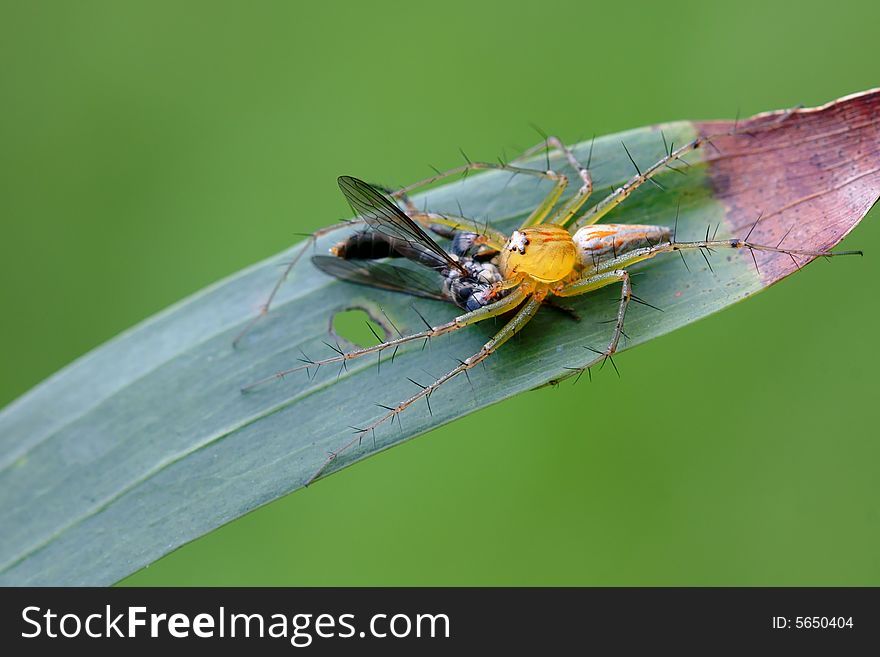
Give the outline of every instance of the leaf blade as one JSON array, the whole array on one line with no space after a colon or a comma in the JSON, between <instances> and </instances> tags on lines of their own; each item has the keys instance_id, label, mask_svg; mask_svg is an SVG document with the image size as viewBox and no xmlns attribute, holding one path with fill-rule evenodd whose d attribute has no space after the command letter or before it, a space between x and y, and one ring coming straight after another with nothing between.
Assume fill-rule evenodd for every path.
<instances>
[{"instance_id":1,"label":"leaf blade","mask_svg":"<svg viewBox=\"0 0 880 657\"><path fill-rule=\"evenodd\" d=\"M91 352L0 412L0 520L7 529L0 538L0 584L108 584L211 529L300 486L322 463L326 453L351 438L349 428L370 420L369 402L392 404L414 391L407 377L422 381L427 368L435 377L478 348L491 333L491 327L477 327L433 342L427 359L417 344L397 355L394 377L376 380L374 360L350 364L347 371L283 382L258 395L239 395L238 387L295 361L301 348L314 357L334 313L352 306L366 307L381 326L384 311L401 331L418 330L421 322L411 310L412 298L343 284L304 266L282 290L276 309L237 352L230 348L231 338L257 308L278 273L277 265L299 247L231 277L173 307ZM563 375L587 346L600 347L610 329L600 324L578 325L542 311L517 342L499 351L475 377L473 393L462 381L445 386L432 401L433 413L415 407L402 416L404 432L389 429L334 465L335 470L466 413ZM632 346L746 297L791 272L783 266L758 275L749 260L716 258L714 275L701 260L692 259L690 274L674 259L649 263L636 282L636 294L666 311L635 308L626 323ZM695 157L687 176L667 175L664 192L643 187L608 218L613 221L670 224L676 203L681 202L680 239L703 238L706 225L722 224L722 232L734 237L758 211L742 200L746 191L718 182L748 175L720 170L721 163L743 158L716 159L705 164ZM457 213L460 200L467 214L512 226L532 208L541 194L533 182L490 173L433 190L427 195L432 209ZM619 145L623 140L637 163L651 163L665 152L659 128L645 128L595 141L596 200L632 175L632 166ZM842 208L821 244L837 243L878 197L874 172L839 188L849 194L858 183L858 203ZM828 107L837 123L877 110L878 94L873 92ZM578 313L599 322L612 314L617 290L577 300ZM663 136L679 144L728 124L684 122L663 126ZM435 323L455 313L449 304L416 301L419 310ZM877 146L876 123L860 132L867 164ZM737 149L742 138L752 147L754 139L740 136L720 150ZM321 240L319 252L340 237L337 232ZM575 149L584 158L589 143Z\"/></svg>"}]
</instances>

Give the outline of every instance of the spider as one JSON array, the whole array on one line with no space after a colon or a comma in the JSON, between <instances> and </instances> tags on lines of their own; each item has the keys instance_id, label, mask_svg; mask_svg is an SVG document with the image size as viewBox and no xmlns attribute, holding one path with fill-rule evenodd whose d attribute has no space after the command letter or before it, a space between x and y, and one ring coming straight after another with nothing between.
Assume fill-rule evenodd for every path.
<instances>
[{"instance_id":1,"label":"spider","mask_svg":"<svg viewBox=\"0 0 880 657\"><path fill-rule=\"evenodd\" d=\"M348 175L338 178L340 189L367 227L334 247L329 256L316 256L311 260L322 271L347 281L449 300L467 311L447 322L407 335L319 360L310 360L244 387L244 391L299 370L351 360L410 342L440 336L507 313L516 312L479 350L448 371L365 426L358 428L353 439L329 455L322 466L306 483L314 481L329 464L371 432L419 400L426 399L444 383L480 364L530 322L544 303L590 293L619 282L621 293L612 334L604 350L595 350L588 362L568 369L578 375L617 352L628 306L634 298L629 267L660 254L687 250L744 249L807 257L862 254L858 251L823 252L782 248L749 242L750 233L741 239L705 239L697 241L676 241L674 228L656 225L597 223L643 184L650 181L660 171L711 140L703 136L675 150L670 147L662 158L642 172L630 157L638 173L585 212L578 214L592 193L592 181L588 166L583 166L568 147L555 137L548 137L522 157L544 150L548 153L548 167L544 171L501 163L471 162L390 193ZM551 180L554 188L510 236L468 218L419 211L409 199L409 192L451 176L489 168ZM571 198L559 204L569 179L549 167L549 151L559 150L580 178L581 186ZM404 257L436 272L433 280L376 259ZM453 240L448 253L426 234L423 226ZM266 313L277 290L303 251L288 266L259 315ZM335 226L313 233L311 240L339 227ZM402 201L406 214L394 201ZM236 341L254 324L249 323Z\"/></svg>"}]
</instances>

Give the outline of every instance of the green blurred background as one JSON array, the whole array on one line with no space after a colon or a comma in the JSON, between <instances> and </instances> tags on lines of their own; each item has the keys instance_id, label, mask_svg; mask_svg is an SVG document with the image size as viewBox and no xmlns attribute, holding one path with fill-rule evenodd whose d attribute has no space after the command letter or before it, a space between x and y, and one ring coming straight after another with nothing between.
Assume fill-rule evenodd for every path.
<instances>
[{"instance_id":1,"label":"green blurred background","mask_svg":"<svg viewBox=\"0 0 880 657\"><path fill-rule=\"evenodd\" d=\"M878 84L877 2L726 3L460 2L426 3L4 2L0 6L0 278L0 404L5 404L77 356L195 290L286 247L307 232L348 215L334 178L343 172L394 185L458 163L458 147L483 160L537 142L530 121L571 141L666 120L717 118L825 101ZM865 259L817 263L752 300L618 357L622 379L606 369L594 382L528 393L455 422L250 514L183 548L125 581L129 584L282 585L718 585L880 585L880 445L877 440L878 304L871 285L880 273L880 213L875 209L845 243L868 252Z\"/></svg>"}]
</instances>

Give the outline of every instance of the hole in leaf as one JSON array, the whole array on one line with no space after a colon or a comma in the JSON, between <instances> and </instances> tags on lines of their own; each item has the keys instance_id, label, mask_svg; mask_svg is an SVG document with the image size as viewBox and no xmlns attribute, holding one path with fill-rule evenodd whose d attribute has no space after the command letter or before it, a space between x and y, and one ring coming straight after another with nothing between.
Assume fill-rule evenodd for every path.
<instances>
[{"instance_id":1,"label":"hole in leaf","mask_svg":"<svg viewBox=\"0 0 880 657\"><path fill-rule=\"evenodd\" d=\"M332 319L331 326L331 333L336 336L349 342L359 347L370 346L378 343L387 340L388 332L381 322L374 317L366 310L362 308L350 308L335 314ZM377 334L381 340L376 339Z\"/></svg>"}]
</instances>

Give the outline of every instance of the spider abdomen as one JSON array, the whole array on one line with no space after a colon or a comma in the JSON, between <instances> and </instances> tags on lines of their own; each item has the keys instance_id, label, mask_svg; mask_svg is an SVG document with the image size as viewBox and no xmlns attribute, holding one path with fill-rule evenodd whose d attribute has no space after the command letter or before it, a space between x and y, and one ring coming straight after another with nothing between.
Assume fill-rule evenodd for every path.
<instances>
[{"instance_id":1,"label":"spider abdomen","mask_svg":"<svg viewBox=\"0 0 880 657\"><path fill-rule=\"evenodd\" d=\"M630 224L597 224L581 227L571 239L577 250L578 262L585 267L591 267L602 261L645 247L653 246L663 242L669 242L671 238L671 229L663 226Z\"/></svg>"}]
</instances>

